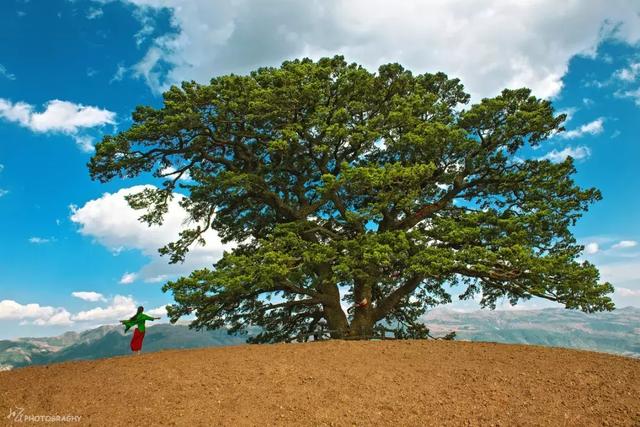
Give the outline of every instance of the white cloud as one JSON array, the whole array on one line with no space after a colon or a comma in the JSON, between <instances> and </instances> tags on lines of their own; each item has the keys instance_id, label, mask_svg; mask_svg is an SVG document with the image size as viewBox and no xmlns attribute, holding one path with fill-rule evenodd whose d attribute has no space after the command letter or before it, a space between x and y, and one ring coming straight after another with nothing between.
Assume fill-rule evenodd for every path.
<instances>
[{"instance_id":1,"label":"white cloud","mask_svg":"<svg viewBox=\"0 0 640 427\"><path fill-rule=\"evenodd\" d=\"M623 287L615 287L615 292L619 295L623 297L640 297L640 289L631 289Z\"/></svg>"},{"instance_id":2,"label":"white cloud","mask_svg":"<svg viewBox=\"0 0 640 427\"><path fill-rule=\"evenodd\" d=\"M2 197L9 193L9 192L10 191L6 190L0 188L0 197Z\"/></svg>"},{"instance_id":3,"label":"white cloud","mask_svg":"<svg viewBox=\"0 0 640 427\"><path fill-rule=\"evenodd\" d=\"M133 298L129 296L116 295L107 307L99 307L86 311L82 311L72 316L72 320L77 321L113 321L128 318L136 312L137 306Z\"/></svg>"},{"instance_id":4,"label":"white cloud","mask_svg":"<svg viewBox=\"0 0 640 427\"><path fill-rule=\"evenodd\" d=\"M633 90L628 90L624 91L620 90L615 92L614 95L621 98L629 98L633 99L636 105L640 106L640 88Z\"/></svg>"},{"instance_id":5,"label":"white cloud","mask_svg":"<svg viewBox=\"0 0 640 427\"><path fill-rule=\"evenodd\" d=\"M109 83L117 82L122 80L127 70L127 69L123 64L119 63L117 67L116 71L113 76Z\"/></svg>"},{"instance_id":6,"label":"white cloud","mask_svg":"<svg viewBox=\"0 0 640 427\"><path fill-rule=\"evenodd\" d=\"M560 151L556 150L555 149L548 153L544 156L539 159L544 160L549 160L553 162L559 162L563 161L570 156L577 160L586 158L590 156L591 152L589 148L585 146L579 146L574 148L572 147L568 147Z\"/></svg>"},{"instance_id":7,"label":"white cloud","mask_svg":"<svg viewBox=\"0 0 640 427\"><path fill-rule=\"evenodd\" d=\"M603 280L609 281L615 285L622 283L640 283L640 264L637 259L632 259L634 260L628 261L605 263L596 263L601 274Z\"/></svg>"},{"instance_id":8,"label":"white cloud","mask_svg":"<svg viewBox=\"0 0 640 427\"><path fill-rule=\"evenodd\" d=\"M41 113L32 113L27 127L37 132L59 131L69 133L74 133L83 128L90 128L107 124L115 124L115 113L110 111L90 106L85 106L66 101L56 100L47 102L45 111Z\"/></svg>"},{"instance_id":9,"label":"white cloud","mask_svg":"<svg viewBox=\"0 0 640 427\"><path fill-rule=\"evenodd\" d=\"M24 126L29 127L33 108L31 105L21 102L15 103L15 104L8 100L0 98L0 117L13 122L17 122Z\"/></svg>"},{"instance_id":10,"label":"white cloud","mask_svg":"<svg viewBox=\"0 0 640 427\"><path fill-rule=\"evenodd\" d=\"M15 75L9 72L6 68L6 67L1 64L0 65L0 77L2 77L6 78L10 80L14 80L16 79Z\"/></svg>"},{"instance_id":11,"label":"white cloud","mask_svg":"<svg viewBox=\"0 0 640 427\"><path fill-rule=\"evenodd\" d=\"M142 27L134 36L135 41L137 46L139 47L146 41L148 37L152 35L155 30L154 20L152 16L153 10L149 8L144 7L142 8L138 8L134 14L134 15L141 23Z\"/></svg>"},{"instance_id":12,"label":"white cloud","mask_svg":"<svg viewBox=\"0 0 640 427\"><path fill-rule=\"evenodd\" d=\"M49 306L41 306L38 304L28 304L24 305L12 300L2 300L0 303L0 320L14 320L31 321L37 325L68 325L72 323L69 312L65 309L60 307L56 308Z\"/></svg>"},{"instance_id":13,"label":"white cloud","mask_svg":"<svg viewBox=\"0 0 640 427\"><path fill-rule=\"evenodd\" d=\"M599 118L591 122L583 125L576 129L571 130L566 132L560 133L559 136L566 139L573 139L581 137L588 134L591 135L596 135L602 133L604 129L603 124L604 121L603 118Z\"/></svg>"},{"instance_id":14,"label":"white cloud","mask_svg":"<svg viewBox=\"0 0 640 427\"><path fill-rule=\"evenodd\" d=\"M103 10L100 8L90 8L88 12L86 17L88 18L86 19L92 20L101 17L103 14Z\"/></svg>"},{"instance_id":15,"label":"white cloud","mask_svg":"<svg viewBox=\"0 0 640 427\"><path fill-rule=\"evenodd\" d=\"M89 153L95 151L95 148L93 144L94 139L92 137L85 135L77 135L73 137L76 144L81 151Z\"/></svg>"},{"instance_id":16,"label":"white cloud","mask_svg":"<svg viewBox=\"0 0 640 427\"><path fill-rule=\"evenodd\" d=\"M135 273L130 273L126 272L128 273L124 273L119 282L121 284L130 284L134 282L137 278L137 274Z\"/></svg>"},{"instance_id":17,"label":"white cloud","mask_svg":"<svg viewBox=\"0 0 640 427\"><path fill-rule=\"evenodd\" d=\"M97 307L90 310L78 312L70 317L72 321L79 322L93 322L98 324L117 321L131 317L136 311L139 304L136 301L132 296L115 295L106 307ZM165 305L144 311L153 316L166 316L166 312Z\"/></svg>"},{"instance_id":18,"label":"white cloud","mask_svg":"<svg viewBox=\"0 0 640 427\"><path fill-rule=\"evenodd\" d=\"M612 249L624 249L633 247L637 246L638 242L631 240L622 240L612 246Z\"/></svg>"},{"instance_id":19,"label":"white cloud","mask_svg":"<svg viewBox=\"0 0 640 427\"><path fill-rule=\"evenodd\" d=\"M172 177L171 175L177 175L177 169L172 166L168 166L160 171L162 175L164 175L168 177L169 178L175 178L174 176ZM179 180L182 181L191 181L191 176L188 170L187 169L181 176Z\"/></svg>"},{"instance_id":20,"label":"white cloud","mask_svg":"<svg viewBox=\"0 0 640 427\"><path fill-rule=\"evenodd\" d=\"M91 291L78 291L76 292L72 292L72 296L90 302L107 301L101 293L99 293Z\"/></svg>"},{"instance_id":21,"label":"white cloud","mask_svg":"<svg viewBox=\"0 0 640 427\"><path fill-rule=\"evenodd\" d=\"M131 296L116 295L107 307L97 307L90 310L80 312L71 317L75 321L101 321L118 320L130 317L136 312L137 306L134 300Z\"/></svg>"},{"instance_id":22,"label":"white cloud","mask_svg":"<svg viewBox=\"0 0 640 427\"><path fill-rule=\"evenodd\" d=\"M161 306L159 307L153 309L147 310L146 309L146 313L152 316L157 317L167 316L166 306Z\"/></svg>"},{"instance_id":23,"label":"white cloud","mask_svg":"<svg viewBox=\"0 0 640 427\"><path fill-rule=\"evenodd\" d=\"M567 123L572 120L573 117L578 110L578 109L574 107L569 107L571 108L568 108L557 111L558 114L565 114L566 116L565 123Z\"/></svg>"},{"instance_id":24,"label":"white cloud","mask_svg":"<svg viewBox=\"0 0 640 427\"><path fill-rule=\"evenodd\" d=\"M70 313L64 309L54 313L54 314L49 317L45 319L41 318L36 319L32 322L36 325L43 326L52 326L57 325L64 326L72 324L73 322L70 317Z\"/></svg>"},{"instance_id":25,"label":"white cloud","mask_svg":"<svg viewBox=\"0 0 640 427\"><path fill-rule=\"evenodd\" d=\"M594 242L592 242L585 245L585 253L590 254L594 254L598 252L599 251L599 247L598 243Z\"/></svg>"},{"instance_id":26,"label":"white cloud","mask_svg":"<svg viewBox=\"0 0 640 427\"><path fill-rule=\"evenodd\" d=\"M632 62L628 67L617 70L614 74L614 78L616 78L625 82L631 82L635 81L640 74L640 62Z\"/></svg>"},{"instance_id":27,"label":"white cloud","mask_svg":"<svg viewBox=\"0 0 640 427\"><path fill-rule=\"evenodd\" d=\"M29 237L29 242L35 244L45 244L54 241L54 239L49 238L35 237L31 237L30 239Z\"/></svg>"},{"instance_id":28,"label":"white cloud","mask_svg":"<svg viewBox=\"0 0 640 427\"><path fill-rule=\"evenodd\" d=\"M112 323L132 316L136 312L138 304L132 296L116 295L108 300L101 294L94 292L72 292L73 296L90 302L108 302L106 306L94 308L90 310L82 311L73 314L63 307L42 306L36 303L22 304L12 300L0 300L0 320L18 321L22 324L30 324L40 326L69 326L77 323L97 325L108 323ZM145 312L153 316L166 316L165 306L160 306Z\"/></svg>"},{"instance_id":29,"label":"white cloud","mask_svg":"<svg viewBox=\"0 0 640 427\"><path fill-rule=\"evenodd\" d=\"M145 278L145 282L150 283L160 283L165 281L169 279L171 275L167 274L160 274L160 275L149 277L146 280Z\"/></svg>"},{"instance_id":30,"label":"white cloud","mask_svg":"<svg viewBox=\"0 0 640 427\"><path fill-rule=\"evenodd\" d=\"M146 81L147 85L156 93L160 92L164 89L162 79L162 74L157 68L163 56L163 50L158 47L152 47L147 52L142 60L133 66L132 70L135 77L142 78ZM163 38L157 40L167 40Z\"/></svg>"},{"instance_id":31,"label":"white cloud","mask_svg":"<svg viewBox=\"0 0 640 427\"><path fill-rule=\"evenodd\" d=\"M289 0L266 2L255 0L228 2L212 2L208 0L127 0L145 10L168 8L172 14L172 23L179 33L157 38L139 65L138 72L155 91L182 80L206 82L213 76L232 72L245 73L259 66L277 65L286 59L303 56L318 57L339 53L372 69L385 62L399 62L415 72L441 71L460 78L475 97L494 96L504 87L531 87L537 96L548 97L559 93L570 59L576 55L594 55L600 42L606 37L632 44L640 40L640 4L635 0L560 2L553 0L527 1L486 0L472 6L464 0L439 0L427 2L404 0L333 0L305 2ZM165 76L166 64L173 66Z\"/></svg>"},{"instance_id":32,"label":"white cloud","mask_svg":"<svg viewBox=\"0 0 640 427\"><path fill-rule=\"evenodd\" d=\"M45 105L45 110L41 112L36 112L34 106L23 102L14 103L9 100L0 98L0 118L16 123L37 133L45 133L50 132L67 134L72 136L80 148L84 151L93 151L92 138L88 136L79 134L78 132L92 128L103 126L107 124L115 124L115 113L98 107L86 106L66 101L56 100L49 101Z\"/></svg>"},{"instance_id":33,"label":"white cloud","mask_svg":"<svg viewBox=\"0 0 640 427\"><path fill-rule=\"evenodd\" d=\"M89 236L110 250L115 253L125 250L135 249L140 251L149 258L150 262L135 273L127 273L121 279L121 283L133 280L126 275L135 274L135 278L148 282L162 281L168 278L190 273L194 269L210 266L222 256L223 249L231 247L222 245L214 230L207 231L204 236L207 242L205 246L196 245L192 247L184 263L168 264L168 258L159 256L157 250L168 243L177 240L179 231L183 230L188 219L188 213L178 204L184 196L177 194L171 202L163 224L149 227L138 220L143 212L131 209L124 197L140 191L149 186L136 186L122 189L115 193L104 193L100 198L89 201L81 207L72 206L71 220L80 226L79 231L82 235Z\"/></svg>"}]
</instances>

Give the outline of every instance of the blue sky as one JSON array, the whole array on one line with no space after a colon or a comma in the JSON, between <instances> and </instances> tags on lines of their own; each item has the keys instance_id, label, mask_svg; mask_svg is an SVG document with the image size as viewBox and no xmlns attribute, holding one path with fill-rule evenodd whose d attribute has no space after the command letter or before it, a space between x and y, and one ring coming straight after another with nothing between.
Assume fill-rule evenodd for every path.
<instances>
[{"instance_id":1,"label":"blue sky","mask_svg":"<svg viewBox=\"0 0 640 427\"><path fill-rule=\"evenodd\" d=\"M481 9L462 8L454 2L433 2L430 6L406 0L396 3L331 0L320 4L302 1L240 2L133 0L128 1L8 0L0 3L0 338L57 334L68 329L83 329L125 317L140 303L157 313L172 299L159 290L164 280L213 263L223 249L212 231L206 247L196 249L184 265L170 266L155 251L177 234L184 213L174 205L165 226L150 231L136 221L137 214L128 209L122 196L154 181L144 178L101 184L90 180L86 167L93 145L102 136L130 126L130 113L137 104L161 105L161 91L172 83L191 79L203 82L217 74L244 72L295 57L341 54L374 70L381 63L397 61L416 72L441 71L460 77L475 100L496 94L504 87L530 86L538 96L552 99L557 109L570 114L566 132L522 156L561 159L571 154L576 159L579 185L599 187L605 197L575 226L575 235L586 247L584 257L598 264L604 277L618 288L613 297L618 306L640 306L640 178L637 172L640 155L639 126L640 98L640 5L633 1L614 1L606 7L595 1L559 7L549 0L530 4L486 0ZM517 308L537 308L550 305L534 300ZM454 304L457 309L474 309L476 302Z\"/></svg>"}]
</instances>

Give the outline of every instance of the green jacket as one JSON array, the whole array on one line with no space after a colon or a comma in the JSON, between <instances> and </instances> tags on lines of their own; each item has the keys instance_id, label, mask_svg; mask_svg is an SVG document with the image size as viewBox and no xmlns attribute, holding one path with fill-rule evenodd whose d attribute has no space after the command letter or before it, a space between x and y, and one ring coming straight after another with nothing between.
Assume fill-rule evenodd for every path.
<instances>
[{"instance_id":1,"label":"green jacket","mask_svg":"<svg viewBox=\"0 0 640 427\"><path fill-rule=\"evenodd\" d=\"M131 327L136 326L140 332L145 332L145 321L152 321L156 319L144 313L142 313L138 315L132 320L122 320L121 322L125 327L125 332L127 332Z\"/></svg>"}]
</instances>

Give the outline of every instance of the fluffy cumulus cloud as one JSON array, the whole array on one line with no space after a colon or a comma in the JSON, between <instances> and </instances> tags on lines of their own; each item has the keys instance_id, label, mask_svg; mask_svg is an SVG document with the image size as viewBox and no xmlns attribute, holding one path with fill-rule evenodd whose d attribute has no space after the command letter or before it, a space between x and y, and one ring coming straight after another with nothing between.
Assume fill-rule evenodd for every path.
<instances>
[{"instance_id":1,"label":"fluffy cumulus cloud","mask_svg":"<svg viewBox=\"0 0 640 427\"><path fill-rule=\"evenodd\" d=\"M124 318L128 318L135 313L139 304L132 296L116 295L107 299L101 294L94 292L74 292L72 296L91 302L102 302L106 305L75 313L70 312L62 307L42 306L36 303L22 304L12 300L0 300L0 321L17 321L23 324L30 324L40 326L69 326L75 324L84 327L116 322ZM161 317L167 316L165 306L146 309L146 312L154 316Z\"/></svg>"},{"instance_id":2,"label":"fluffy cumulus cloud","mask_svg":"<svg viewBox=\"0 0 640 427\"><path fill-rule=\"evenodd\" d=\"M548 153L539 159L549 160L553 162L561 162L565 160L569 156L577 160L583 159L588 157L592 154L589 148L585 146L579 146L577 147L568 147L560 151L555 149Z\"/></svg>"},{"instance_id":3,"label":"fluffy cumulus cloud","mask_svg":"<svg viewBox=\"0 0 640 427\"><path fill-rule=\"evenodd\" d=\"M315 0L309 1L283 0L268 2L257 0L242 0L231 2L214 2L207 0L121 0L139 6L139 16L151 16L160 8L169 8L177 33L158 36L135 69L156 91L173 82L185 80L207 81L213 76L232 72L243 73L262 65L278 65L282 60L305 56L314 58L339 53L372 69L385 62L399 62L416 72L441 71L460 78L475 97L494 96L504 87L531 87L538 96L549 97L559 93L570 59L576 55L594 55L600 42L606 37L635 44L640 38L640 4L635 0L613 0L606 2L595 0L560 2L552 0L527 1L511 0L487 0L472 4L463 0L439 0L428 2L405 0Z\"/></svg>"},{"instance_id":4,"label":"fluffy cumulus cloud","mask_svg":"<svg viewBox=\"0 0 640 427\"><path fill-rule=\"evenodd\" d=\"M72 322L70 313L65 309L60 307L44 306L35 303L27 304L21 304L13 300L0 300L0 320L11 320L25 322L30 322L34 324L42 326L47 325L70 325Z\"/></svg>"},{"instance_id":5,"label":"fluffy cumulus cloud","mask_svg":"<svg viewBox=\"0 0 640 427\"><path fill-rule=\"evenodd\" d=\"M152 316L157 317L162 317L167 315L166 307L165 306L162 306L148 310L146 310L146 313Z\"/></svg>"},{"instance_id":6,"label":"fluffy cumulus cloud","mask_svg":"<svg viewBox=\"0 0 640 427\"><path fill-rule=\"evenodd\" d=\"M157 250L168 243L178 239L178 233L185 228L188 221L188 213L179 205L182 195L176 194L170 203L168 212L162 225L154 225L150 227L138 220L142 213L131 208L125 200L125 196L142 191L146 186L136 186L122 189L115 193L105 193L99 198L89 201L80 207L72 207L71 220L78 225L80 233L93 239L115 253L125 250L138 250L150 258L150 262L136 272L125 272L119 283L127 284L139 279L148 282L159 282L180 275L188 274L194 269L210 266L220 258L224 248L215 232L211 229L204 235L206 246L194 245L183 264L168 264L168 259L159 255Z\"/></svg>"},{"instance_id":7,"label":"fluffy cumulus cloud","mask_svg":"<svg viewBox=\"0 0 640 427\"><path fill-rule=\"evenodd\" d=\"M129 317L136 312L137 305L131 296L116 295L111 301L109 305L105 307L98 307L85 311L81 311L71 317L75 321L111 321Z\"/></svg>"},{"instance_id":8,"label":"fluffy cumulus cloud","mask_svg":"<svg viewBox=\"0 0 640 427\"><path fill-rule=\"evenodd\" d=\"M108 124L115 124L115 113L108 110L92 106L88 106L60 100L53 100L46 103L43 111L38 112L34 106L23 102L14 102L0 97L0 118L16 123L37 133L61 133L71 135L82 150L88 152L94 150L91 137L81 132Z\"/></svg>"},{"instance_id":9,"label":"fluffy cumulus cloud","mask_svg":"<svg viewBox=\"0 0 640 427\"><path fill-rule=\"evenodd\" d=\"M72 292L72 296L86 301L92 302L107 301L101 293L99 293L91 291L79 291L75 292Z\"/></svg>"},{"instance_id":10,"label":"fluffy cumulus cloud","mask_svg":"<svg viewBox=\"0 0 640 427\"><path fill-rule=\"evenodd\" d=\"M595 242L592 242L585 245L585 253L590 254L596 254L599 250L599 244Z\"/></svg>"},{"instance_id":11,"label":"fluffy cumulus cloud","mask_svg":"<svg viewBox=\"0 0 640 427\"><path fill-rule=\"evenodd\" d=\"M599 118L591 122L585 124L576 129L573 129L566 132L560 133L559 136L566 139L573 139L581 137L587 135L597 135L603 132L604 128L603 124L604 120L603 118Z\"/></svg>"},{"instance_id":12,"label":"fluffy cumulus cloud","mask_svg":"<svg viewBox=\"0 0 640 427\"><path fill-rule=\"evenodd\" d=\"M75 322L89 322L94 324L98 324L117 321L131 317L136 311L139 304L136 301L132 296L116 295L109 300L107 305L102 307L97 307L71 315L71 320ZM148 314L155 316L166 316L166 309L162 306L160 307L152 308L145 310Z\"/></svg>"}]
</instances>

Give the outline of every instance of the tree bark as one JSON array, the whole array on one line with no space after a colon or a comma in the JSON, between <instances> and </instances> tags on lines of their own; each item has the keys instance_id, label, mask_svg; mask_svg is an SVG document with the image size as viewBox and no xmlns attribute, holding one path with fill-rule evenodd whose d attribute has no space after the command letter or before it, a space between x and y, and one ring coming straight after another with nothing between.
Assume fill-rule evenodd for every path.
<instances>
[{"instance_id":1,"label":"tree bark","mask_svg":"<svg viewBox=\"0 0 640 427\"><path fill-rule=\"evenodd\" d=\"M354 289L354 295L356 304L354 308L353 319L350 326L349 336L354 337L358 337L371 336L373 332L374 320L374 314L372 308L372 289L370 283L368 283L366 279L356 279ZM366 304L361 304L366 300Z\"/></svg>"},{"instance_id":2,"label":"tree bark","mask_svg":"<svg viewBox=\"0 0 640 427\"><path fill-rule=\"evenodd\" d=\"M362 308L358 306L355 310L354 316L349 329L349 337L360 338L371 337L373 334L373 330L374 322L372 312L368 306Z\"/></svg>"},{"instance_id":3,"label":"tree bark","mask_svg":"<svg viewBox=\"0 0 640 427\"><path fill-rule=\"evenodd\" d=\"M330 332L331 338L342 338L349 332L349 325L348 320L340 304L340 295L338 287L335 283L331 283L326 279L320 283L317 288L322 295L322 299L323 315L326 320ZM325 273L325 277L329 276Z\"/></svg>"},{"instance_id":4,"label":"tree bark","mask_svg":"<svg viewBox=\"0 0 640 427\"><path fill-rule=\"evenodd\" d=\"M349 324L346 315L338 303L337 307L333 304L323 304L323 308L324 316L327 321L327 325L330 332L331 338L339 339L344 337L349 331Z\"/></svg>"}]
</instances>

